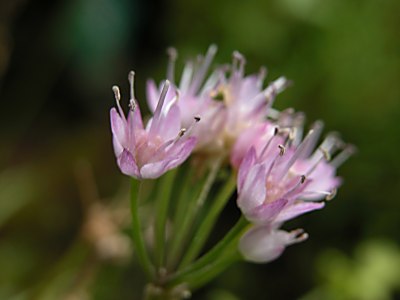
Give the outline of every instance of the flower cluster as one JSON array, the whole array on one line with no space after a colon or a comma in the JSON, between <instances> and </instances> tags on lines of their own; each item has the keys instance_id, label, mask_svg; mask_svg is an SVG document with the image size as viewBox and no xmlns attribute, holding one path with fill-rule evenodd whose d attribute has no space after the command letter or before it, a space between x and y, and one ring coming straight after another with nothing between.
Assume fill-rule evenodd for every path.
<instances>
[{"instance_id":1,"label":"flower cluster","mask_svg":"<svg viewBox=\"0 0 400 300\"><path fill-rule=\"evenodd\" d=\"M336 176L336 169L353 151L352 147L344 144L336 134L329 134L317 147L323 126L321 122L316 122L303 138L304 115L291 109L279 111L272 108L275 97L291 83L281 76L264 87L266 69L262 67L258 74L244 75L245 58L239 53L234 51L232 63L209 70L216 52L216 47L211 45L205 56L186 62L179 83L175 79L175 63L177 56L175 49L169 49L169 60L166 79L159 86L151 79L147 85L147 103L153 115L144 127L133 89L133 71L129 76L131 91L128 116L121 110L119 89L114 87L117 109L111 109L111 124L115 154L122 173L138 179L159 177L167 171L180 165L190 156L208 159L218 157L230 162L231 171L237 173L237 205L251 225L239 240L239 249L245 259L256 262L268 262L278 257L287 245L302 241L308 237L301 228L288 232L280 229L282 223L307 212L323 208L325 200L333 199L342 180Z\"/></svg>"}]
</instances>

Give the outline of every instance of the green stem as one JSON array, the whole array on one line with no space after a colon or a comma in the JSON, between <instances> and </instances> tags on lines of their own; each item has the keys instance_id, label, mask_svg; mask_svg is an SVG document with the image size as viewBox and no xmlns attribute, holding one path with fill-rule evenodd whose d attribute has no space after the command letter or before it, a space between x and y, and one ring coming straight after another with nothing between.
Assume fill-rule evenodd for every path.
<instances>
[{"instance_id":1,"label":"green stem","mask_svg":"<svg viewBox=\"0 0 400 300\"><path fill-rule=\"evenodd\" d=\"M217 219L222 210L225 206L227 202L230 198L236 186L236 175L232 172L228 180L219 192L217 196L213 201L213 203L210 209L205 216L200 225L197 231L198 232L194 234L194 238L181 262L178 269L181 269L185 267L195 258L196 258L203 247L211 231L214 226Z\"/></svg>"},{"instance_id":2,"label":"green stem","mask_svg":"<svg viewBox=\"0 0 400 300\"><path fill-rule=\"evenodd\" d=\"M237 245L237 240L229 246L234 249L234 250L229 253L224 253L223 259L219 260L214 263L209 264L208 266L197 271L189 275L185 280L188 286L192 291L203 286L212 280L224 271L230 266L236 262L241 261L242 257L238 250Z\"/></svg>"},{"instance_id":3,"label":"green stem","mask_svg":"<svg viewBox=\"0 0 400 300\"><path fill-rule=\"evenodd\" d=\"M189 203L189 207L187 207L186 213L182 218L183 220L179 227L174 224L174 238L172 242L171 251L170 250L171 255L169 263L169 268L174 268L180 258L185 245L185 242L195 220L196 214L200 209L203 205L215 180L221 165L222 161L222 157L219 157L211 169L200 193L196 200Z\"/></svg>"},{"instance_id":4,"label":"green stem","mask_svg":"<svg viewBox=\"0 0 400 300\"><path fill-rule=\"evenodd\" d=\"M168 212L171 196L173 184L175 178L177 173L177 168L165 174L161 179L160 185L157 191L156 207L155 230L155 259L157 267L162 267L164 263L165 255L166 228Z\"/></svg>"},{"instance_id":5,"label":"green stem","mask_svg":"<svg viewBox=\"0 0 400 300\"><path fill-rule=\"evenodd\" d=\"M149 279L154 278L154 268L150 260L148 253L146 249L139 217L139 209L138 211L139 204L139 200L143 192L142 181L138 181L132 178L131 185L131 207L132 227L132 231L133 243L136 250L138 260Z\"/></svg>"},{"instance_id":6,"label":"green stem","mask_svg":"<svg viewBox=\"0 0 400 300\"><path fill-rule=\"evenodd\" d=\"M187 277L192 276L191 274L200 271L204 268L209 268L209 265L217 263L218 260L224 260L224 256L223 254L227 251L232 251L232 246L235 247L238 240L241 236L243 231L246 227L249 222L242 216L235 225L225 236L222 240L207 253L191 265L177 272L170 277L167 281L167 286L174 286L185 281Z\"/></svg>"}]
</instances>

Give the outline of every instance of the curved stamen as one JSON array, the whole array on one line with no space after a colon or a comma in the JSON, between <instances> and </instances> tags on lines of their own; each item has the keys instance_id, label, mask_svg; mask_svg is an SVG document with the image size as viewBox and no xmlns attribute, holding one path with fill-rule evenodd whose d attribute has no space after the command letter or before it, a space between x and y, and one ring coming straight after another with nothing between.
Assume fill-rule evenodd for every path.
<instances>
[{"instance_id":1,"label":"curved stamen","mask_svg":"<svg viewBox=\"0 0 400 300\"><path fill-rule=\"evenodd\" d=\"M115 84L112 88L116 102L118 111L121 117L125 122L126 120L125 115L120 104L121 98L120 90L118 86L116 85Z\"/></svg>"},{"instance_id":2,"label":"curved stamen","mask_svg":"<svg viewBox=\"0 0 400 300\"><path fill-rule=\"evenodd\" d=\"M306 181L306 177L305 175L301 175L300 178L294 186L289 189L286 193L281 196L281 198L287 199L288 198L297 192L297 191Z\"/></svg>"},{"instance_id":3,"label":"curved stamen","mask_svg":"<svg viewBox=\"0 0 400 300\"><path fill-rule=\"evenodd\" d=\"M189 89L190 83L192 79L194 69L192 61L188 61L185 65L184 69L182 73L180 82L179 87L179 88L184 94Z\"/></svg>"},{"instance_id":4,"label":"curved stamen","mask_svg":"<svg viewBox=\"0 0 400 300\"><path fill-rule=\"evenodd\" d=\"M273 135L271 136L266 144L263 148L259 156L261 160L262 156L263 157L275 136L278 134L279 130L279 128L278 127L274 127Z\"/></svg>"},{"instance_id":5,"label":"curved stamen","mask_svg":"<svg viewBox=\"0 0 400 300\"><path fill-rule=\"evenodd\" d=\"M278 177L278 180L282 179L287 173L292 166L296 161L298 158L302 157L303 153L308 150L309 144L312 144L318 139L319 127L322 126L320 123L316 122L313 129L310 130L305 138L302 143L298 146L296 150L290 159L281 172Z\"/></svg>"},{"instance_id":6,"label":"curved stamen","mask_svg":"<svg viewBox=\"0 0 400 300\"><path fill-rule=\"evenodd\" d=\"M208 49L208 50L205 57L202 62L199 69L196 73L194 77L191 85L189 89L189 93L192 94L196 94L205 77L209 67L217 51L217 49L216 45L211 45Z\"/></svg>"},{"instance_id":7,"label":"curved stamen","mask_svg":"<svg viewBox=\"0 0 400 300\"><path fill-rule=\"evenodd\" d=\"M262 66L259 71L259 73L257 79L257 87L261 89L263 85L265 79L267 75L267 68L264 66Z\"/></svg>"},{"instance_id":8,"label":"curved stamen","mask_svg":"<svg viewBox=\"0 0 400 300\"><path fill-rule=\"evenodd\" d=\"M290 232L289 232L292 238L292 241L291 239L290 244L298 243L306 240L310 236L302 229L297 229Z\"/></svg>"},{"instance_id":9,"label":"curved stamen","mask_svg":"<svg viewBox=\"0 0 400 300\"><path fill-rule=\"evenodd\" d=\"M178 54L176 49L172 47L168 47L170 48L167 48L167 54L169 57L167 69L167 78L173 83L175 82L174 78L175 72L175 64L177 57Z\"/></svg>"},{"instance_id":10,"label":"curved stamen","mask_svg":"<svg viewBox=\"0 0 400 300\"><path fill-rule=\"evenodd\" d=\"M165 100L170 84L168 80L166 80L162 89L157 106L154 113L153 118L149 132L149 133L154 134L159 128L159 121L161 117L162 111L162 109L164 105Z\"/></svg>"},{"instance_id":11,"label":"curved stamen","mask_svg":"<svg viewBox=\"0 0 400 300\"><path fill-rule=\"evenodd\" d=\"M233 57L232 70L233 74L232 75L234 75L235 74L240 76L238 77L242 77L244 74L244 67L246 63L246 60L244 56L238 51L234 51L232 55Z\"/></svg>"},{"instance_id":12,"label":"curved stamen","mask_svg":"<svg viewBox=\"0 0 400 300\"><path fill-rule=\"evenodd\" d=\"M337 155L331 162L330 164L336 168L337 168L341 165L351 156L356 153L356 147L353 145L347 145L344 150Z\"/></svg>"}]
</instances>

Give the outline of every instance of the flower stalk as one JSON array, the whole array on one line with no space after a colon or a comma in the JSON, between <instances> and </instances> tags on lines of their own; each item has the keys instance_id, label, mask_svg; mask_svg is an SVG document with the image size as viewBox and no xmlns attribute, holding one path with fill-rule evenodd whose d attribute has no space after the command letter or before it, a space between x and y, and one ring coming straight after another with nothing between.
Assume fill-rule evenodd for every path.
<instances>
[{"instance_id":1,"label":"flower stalk","mask_svg":"<svg viewBox=\"0 0 400 300\"><path fill-rule=\"evenodd\" d=\"M132 237L138 260L139 263L146 274L149 280L153 280L155 276L155 272L154 267L150 259L149 254L146 248L141 224L139 217L139 202L141 198L143 191L143 182L133 179L131 181L131 205L132 227Z\"/></svg>"}]
</instances>

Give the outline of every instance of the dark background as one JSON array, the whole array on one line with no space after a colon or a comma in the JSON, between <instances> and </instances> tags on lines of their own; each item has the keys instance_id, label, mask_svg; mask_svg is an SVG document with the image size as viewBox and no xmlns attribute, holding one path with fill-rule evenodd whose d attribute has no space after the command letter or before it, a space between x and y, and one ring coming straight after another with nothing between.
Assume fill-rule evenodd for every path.
<instances>
[{"instance_id":1,"label":"dark background","mask_svg":"<svg viewBox=\"0 0 400 300\"><path fill-rule=\"evenodd\" d=\"M59 0L55 1L1 0L0 5L0 279L0 299L30 299L30 292L39 290L39 299L64 299L65 288L46 298L43 291L59 284L53 275L65 272L63 267L56 267L73 247L85 217L79 173L83 164L93 176L102 203L110 203L119 197L127 201L126 186L129 180L120 174L114 162L109 125L109 110L114 104L111 85L120 84L123 95L128 93L127 74L133 68L136 72L136 93L144 108L145 82L150 76L159 81L165 76L167 60L165 49L174 45L179 51L179 68L186 59L205 52L209 44L214 43L220 48L215 63L230 62L232 50L238 50L247 57L247 73L257 72L260 65L268 66L268 82L283 74L294 81L294 85L276 99L276 108L292 107L306 112L309 121L324 119L326 131L337 130L344 139L356 145L359 152L338 170L345 181L337 196L323 211L304 216L285 225L289 229L302 226L310 233L308 242L289 247L280 259L267 265L237 264L197 294L197 299L400 299L400 201L399 121L400 117L400 2L395 0L301 0L201 1ZM142 280L130 260L129 264L97 263L87 283L78 287L92 295L89 299L133 299ZM76 289L70 284L68 293Z\"/></svg>"}]
</instances>

